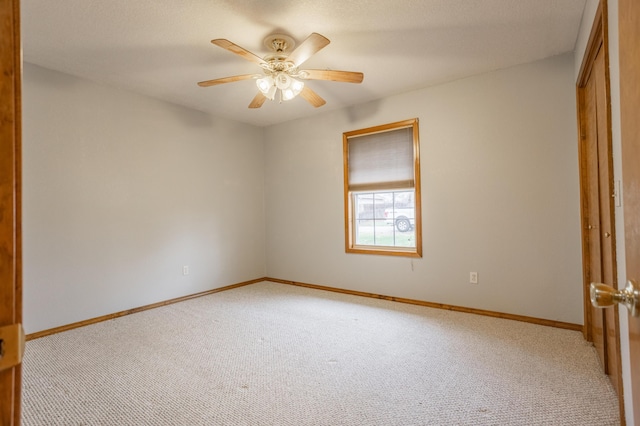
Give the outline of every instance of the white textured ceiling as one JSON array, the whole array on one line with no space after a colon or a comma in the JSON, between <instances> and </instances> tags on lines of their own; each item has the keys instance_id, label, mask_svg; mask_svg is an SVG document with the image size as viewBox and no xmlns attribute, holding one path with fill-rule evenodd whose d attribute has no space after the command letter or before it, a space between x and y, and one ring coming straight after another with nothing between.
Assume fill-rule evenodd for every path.
<instances>
[{"instance_id":1,"label":"white textured ceiling","mask_svg":"<svg viewBox=\"0 0 640 426\"><path fill-rule=\"evenodd\" d=\"M31 63L255 125L268 125L381 98L386 96L540 59L573 50L586 0L204 0L22 0L23 60ZM328 102L317 110L300 98L280 104L268 101L258 110L246 108L257 90L252 79L208 88L198 87L195 82L234 75L260 72L259 66L209 43L211 39L225 38L262 57L268 52L263 44L264 37L275 32L290 34L299 44L312 32L317 32L332 40L330 44L307 61L302 68L360 71L366 75L362 84L316 81L306 83Z\"/></svg>"}]
</instances>

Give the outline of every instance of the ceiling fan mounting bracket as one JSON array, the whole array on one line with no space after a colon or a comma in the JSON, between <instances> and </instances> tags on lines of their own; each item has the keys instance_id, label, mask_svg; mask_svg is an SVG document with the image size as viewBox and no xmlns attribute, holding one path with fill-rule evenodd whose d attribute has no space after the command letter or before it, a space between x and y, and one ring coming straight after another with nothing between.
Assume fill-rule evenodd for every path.
<instances>
[{"instance_id":1,"label":"ceiling fan mounting bracket","mask_svg":"<svg viewBox=\"0 0 640 426\"><path fill-rule=\"evenodd\" d=\"M264 44L266 47L274 52L281 55L285 53L291 52L294 48L296 44L293 38L287 35L281 34L273 34L268 36L264 40Z\"/></svg>"}]
</instances>

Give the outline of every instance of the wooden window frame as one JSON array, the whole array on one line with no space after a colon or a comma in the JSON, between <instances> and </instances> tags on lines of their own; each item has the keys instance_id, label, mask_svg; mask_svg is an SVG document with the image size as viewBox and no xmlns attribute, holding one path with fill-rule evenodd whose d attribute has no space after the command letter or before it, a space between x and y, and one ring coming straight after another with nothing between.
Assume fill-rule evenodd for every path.
<instances>
[{"instance_id":1,"label":"wooden window frame","mask_svg":"<svg viewBox=\"0 0 640 426\"><path fill-rule=\"evenodd\" d=\"M344 216L345 238L345 252L350 253L401 256L418 258L422 257L422 221L421 198L419 134L418 118L410 119L343 133L343 160L344 182ZM354 217L352 213L352 203L353 197L349 187L349 138L397 130L404 128L412 128L413 140L414 205L415 213L414 217L415 247L399 247L368 245L355 245L355 234ZM391 188L380 186L379 191L386 191Z\"/></svg>"}]
</instances>

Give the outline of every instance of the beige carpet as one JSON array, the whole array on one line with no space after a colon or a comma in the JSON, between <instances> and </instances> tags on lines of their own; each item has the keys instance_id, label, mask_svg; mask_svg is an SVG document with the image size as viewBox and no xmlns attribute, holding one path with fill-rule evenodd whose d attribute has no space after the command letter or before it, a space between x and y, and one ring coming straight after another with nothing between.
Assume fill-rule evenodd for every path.
<instances>
[{"instance_id":1,"label":"beige carpet","mask_svg":"<svg viewBox=\"0 0 640 426\"><path fill-rule=\"evenodd\" d=\"M24 364L23 425L307 425L356 426L379 425L619 425L617 403L611 386L599 369L594 349L576 332L505 320L270 283L258 283L27 342Z\"/></svg>"}]
</instances>

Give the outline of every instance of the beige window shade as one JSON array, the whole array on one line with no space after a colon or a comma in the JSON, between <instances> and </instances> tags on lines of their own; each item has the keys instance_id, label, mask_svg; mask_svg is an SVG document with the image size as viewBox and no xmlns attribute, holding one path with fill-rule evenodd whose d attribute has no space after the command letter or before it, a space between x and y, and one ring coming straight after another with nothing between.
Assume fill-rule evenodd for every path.
<instances>
[{"instance_id":1,"label":"beige window shade","mask_svg":"<svg viewBox=\"0 0 640 426\"><path fill-rule=\"evenodd\" d=\"M408 127L395 130L348 138L348 187L350 191L378 190L383 189L402 189L414 187L414 162L413 131L412 127Z\"/></svg>"}]
</instances>

